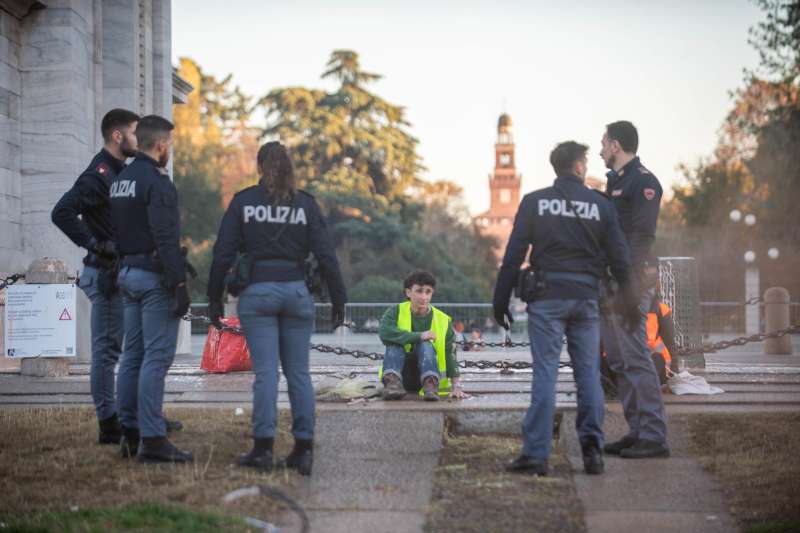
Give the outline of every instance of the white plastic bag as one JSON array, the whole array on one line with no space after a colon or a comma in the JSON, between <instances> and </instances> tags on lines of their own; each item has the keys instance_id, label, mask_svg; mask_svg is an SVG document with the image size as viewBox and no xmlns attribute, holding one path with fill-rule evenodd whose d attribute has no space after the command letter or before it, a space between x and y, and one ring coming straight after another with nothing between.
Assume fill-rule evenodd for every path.
<instances>
[{"instance_id":1,"label":"white plastic bag","mask_svg":"<svg viewBox=\"0 0 800 533\"><path fill-rule=\"evenodd\" d=\"M708 395L723 393L725 391L719 387L711 386L703 377L691 375L687 370L673 375L669 378L667 383L671 391L677 395L691 394Z\"/></svg>"}]
</instances>

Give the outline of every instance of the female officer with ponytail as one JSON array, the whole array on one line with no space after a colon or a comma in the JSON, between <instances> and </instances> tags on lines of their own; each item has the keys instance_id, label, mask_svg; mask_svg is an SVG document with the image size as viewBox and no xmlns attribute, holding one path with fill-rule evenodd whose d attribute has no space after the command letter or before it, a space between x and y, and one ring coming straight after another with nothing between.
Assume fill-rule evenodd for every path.
<instances>
[{"instance_id":1,"label":"female officer with ponytail","mask_svg":"<svg viewBox=\"0 0 800 533\"><path fill-rule=\"evenodd\" d=\"M254 442L251 452L239 456L238 464L268 470L274 465L272 453L277 421L278 367L279 360L287 381L292 414L292 432L295 439L294 449L282 463L306 476L310 474L313 461L313 438L315 422L314 393L309 372L309 349L314 320L314 302L304 281L304 263L310 251L316 256L331 296L334 325L343 323L346 294L334 248L319 206L312 196L296 188L293 166L286 148L277 141L261 146L257 156L257 164L261 178L258 184L242 190L234 196L223 218L214 249L208 289L210 319L215 326L221 327L223 287L225 275L234 264L238 251L252 263L246 287L239 295L238 313L247 341L255 374L252 418Z\"/></svg>"}]
</instances>

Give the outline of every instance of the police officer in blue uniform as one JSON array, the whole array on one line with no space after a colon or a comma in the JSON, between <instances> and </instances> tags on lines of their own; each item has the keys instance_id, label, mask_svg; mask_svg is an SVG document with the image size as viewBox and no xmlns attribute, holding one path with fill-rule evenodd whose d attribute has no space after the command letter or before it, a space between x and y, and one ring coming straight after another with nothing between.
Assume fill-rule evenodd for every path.
<instances>
[{"instance_id":1,"label":"police officer in blue uniform","mask_svg":"<svg viewBox=\"0 0 800 533\"><path fill-rule=\"evenodd\" d=\"M99 424L99 444L115 444L119 442L121 433L116 407L114 370L121 351L122 337L122 302L116 286L117 255L113 240L109 191L110 183L125 166L126 159L136 154L137 142L134 131L140 116L128 110L114 108L103 117L100 128L105 145L71 187L55 205L51 215L53 223L77 245L87 250L78 284L92 303L90 320L91 330L91 354L90 381L91 392Z\"/></svg>"},{"instance_id":2,"label":"police officer in blue uniform","mask_svg":"<svg viewBox=\"0 0 800 533\"><path fill-rule=\"evenodd\" d=\"M609 366L617 376L617 390L629 428L628 432L621 440L606 444L604 452L627 458L665 457L669 455L666 422L659 379L647 344L646 315L655 293L658 262L651 249L654 241L662 191L659 181L640 161L636 154L638 147L638 132L631 122L619 121L608 125L602 140L601 156L609 170L606 192L618 212L620 223L631 252L632 275L640 284L639 298L642 318L636 328L631 331L624 327L618 315L608 314L602 322L602 336Z\"/></svg>"},{"instance_id":3,"label":"police officer in blue uniform","mask_svg":"<svg viewBox=\"0 0 800 533\"><path fill-rule=\"evenodd\" d=\"M256 160L262 180L258 184L243 190L234 196L223 218L215 245L208 286L210 320L219 328L223 311L222 299L225 274L234 264L238 251L251 263L243 292L239 295L238 314L245 333L255 374L252 423L254 439L253 449L237 459L240 465L269 470L273 465L272 453L277 422L278 366L279 359L287 382L293 422L294 449L282 464L308 476L312 469L315 399L309 372L309 350L314 321L314 302L304 280L304 262L311 251L316 257L331 297L334 325L343 323L346 294L333 244L328 234L325 220L315 199L307 193L296 189L293 166L286 148L276 141L261 146Z\"/></svg>"},{"instance_id":4,"label":"police officer in blue uniform","mask_svg":"<svg viewBox=\"0 0 800 533\"><path fill-rule=\"evenodd\" d=\"M166 170L173 138L173 124L161 116L149 115L139 121L136 132L139 150L133 162L112 181L110 195L117 250L121 256L118 282L123 295L125 334L125 345L118 378L118 402L123 433L121 448L123 457L136 456L138 462L188 462L193 460L192 454L178 449L166 438L167 426L162 411L165 376L174 359L180 318L188 311L190 300L186 285L185 262L179 245L180 227L177 192Z\"/></svg>"},{"instance_id":5,"label":"police officer in blue uniform","mask_svg":"<svg viewBox=\"0 0 800 533\"><path fill-rule=\"evenodd\" d=\"M602 194L585 187L587 146L570 141L559 144L551 153L550 160L557 176L553 186L535 191L525 196L520 204L498 277L493 298L494 315L498 323L507 330L513 320L508 308L512 290L518 278L519 268L532 244L530 262L536 281L525 275L527 287L522 289L524 299L528 302L528 328L533 358L532 401L522 424L523 446L521 455L507 466L508 471L547 476L555 406L555 390L563 335L567 335L567 350L571 358L577 390L578 408L576 426L583 453L584 467L588 474L600 474L605 470L602 458L604 405L599 373L599 309L600 283L608 264L613 275L624 288L623 294L630 295L629 254L613 207ZM619 304L626 314L638 315L635 302L629 296Z\"/></svg>"}]
</instances>

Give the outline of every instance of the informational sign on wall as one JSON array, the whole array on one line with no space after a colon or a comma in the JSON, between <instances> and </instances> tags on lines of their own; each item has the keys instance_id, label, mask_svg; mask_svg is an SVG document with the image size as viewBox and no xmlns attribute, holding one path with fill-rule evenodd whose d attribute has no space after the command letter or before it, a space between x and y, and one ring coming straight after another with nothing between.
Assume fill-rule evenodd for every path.
<instances>
[{"instance_id":1,"label":"informational sign on wall","mask_svg":"<svg viewBox=\"0 0 800 533\"><path fill-rule=\"evenodd\" d=\"M4 346L7 357L74 357L76 353L76 286L72 284L57 284L27 285L11 285L6 289L5 310Z\"/></svg>"}]
</instances>

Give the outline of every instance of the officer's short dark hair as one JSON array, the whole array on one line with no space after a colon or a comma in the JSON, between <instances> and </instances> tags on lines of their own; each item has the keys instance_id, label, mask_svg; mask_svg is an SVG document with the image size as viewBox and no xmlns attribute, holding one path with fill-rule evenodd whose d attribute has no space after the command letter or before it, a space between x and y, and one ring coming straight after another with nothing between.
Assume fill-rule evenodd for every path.
<instances>
[{"instance_id":1,"label":"officer's short dark hair","mask_svg":"<svg viewBox=\"0 0 800 533\"><path fill-rule=\"evenodd\" d=\"M260 174L264 179L268 192L274 195L276 201L289 199L296 193L296 182L293 163L286 147L276 140L262 145L257 153L257 165Z\"/></svg>"},{"instance_id":2,"label":"officer's short dark hair","mask_svg":"<svg viewBox=\"0 0 800 533\"><path fill-rule=\"evenodd\" d=\"M435 289L436 281L432 274L426 271L420 270L415 270L407 275L404 281L404 289L410 289L414 285L424 286L427 285Z\"/></svg>"},{"instance_id":3,"label":"officer's short dark hair","mask_svg":"<svg viewBox=\"0 0 800 533\"><path fill-rule=\"evenodd\" d=\"M567 141L559 144L554 148L550 155L550 162L556 174L560 176L573 173L574 163L584 158L589 148L587 145L581 144L574 141Z\"/></svg>"},{"instance_id":4,"label":"officer's short dark hair","mask_svg":"<svg viewBox=\"0 0 800 533\"><path fill-rule=\"evenodd\" d=\"M607 136L609 140L616 140L624 151L632 154L636 154L638 147L638 132L635 126L629 121L619 121L608 124L606 127Z\"/></svg>"},{"instance_id":5,"label":"officer's short dark hair","mask_svg":"<svg viewBox=\"0 0 800 533\"><path fill-rule=\"evenodd\" d=\"M115 130L129 126L133 123L139 121L140 119L139 115L126 109L117 108L111 110L105 114L101 122L101 133L104 140L106 142L110 141L112 135Z\"/></svg>"},{"instance_id":6,"label":"officer's short dark hair","mask_svg":"<svg viewBox=\"0 0 800 533\"><path fill-rule=\"evenodd\" d=\"M139 150L151 150L159 141L168 139L169 134L174 128L173 123L163 117L156 115L147 115L139 120L136 131Z\"/></svg>"}]
</instances>

